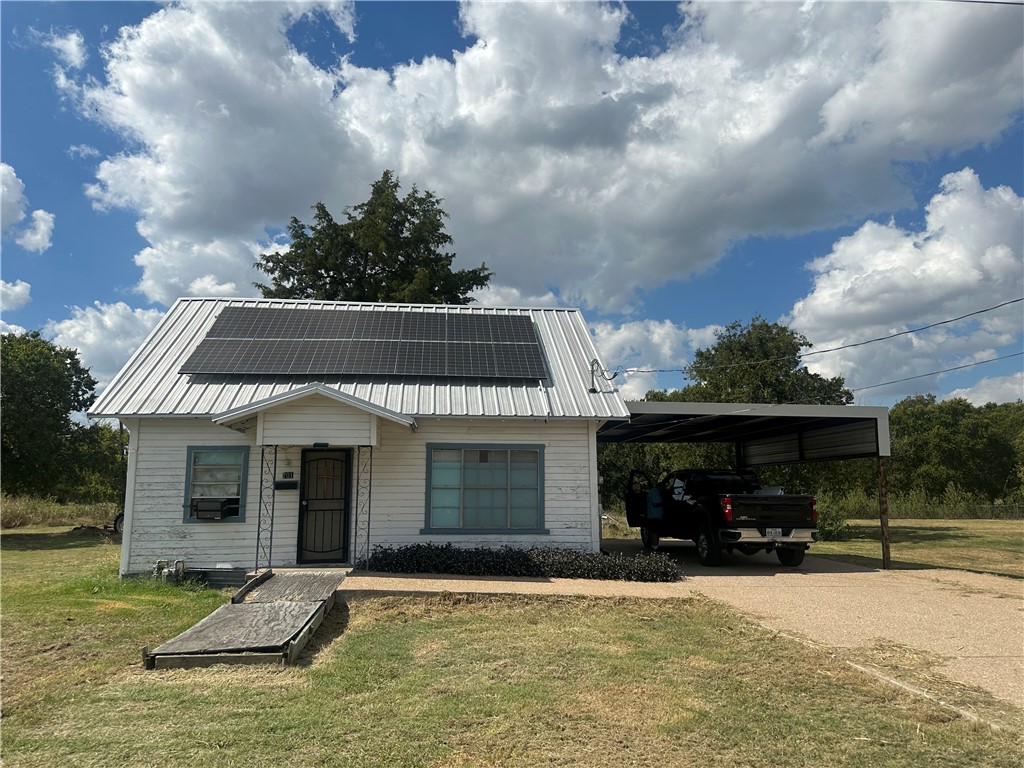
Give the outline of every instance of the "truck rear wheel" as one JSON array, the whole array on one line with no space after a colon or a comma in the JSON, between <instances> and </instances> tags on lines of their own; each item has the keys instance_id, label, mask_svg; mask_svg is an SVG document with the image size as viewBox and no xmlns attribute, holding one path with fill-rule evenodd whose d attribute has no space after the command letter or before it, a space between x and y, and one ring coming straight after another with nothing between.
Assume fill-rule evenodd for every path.
<instances>
[{"instance_id":1,"label":"truck rear wheel","mask_svg":"<svg viewBox=\"0 0 1024 768\"><path fill-rule=\"evenodd\" d=\"M645 549L654 551L659 548L660 540L660 536L656 533L652 532L648 527L645 526L640 528L640 533L642 545Z\"/></svg>"},{"instance_id":2,"label":"truck rear wheel","mask_svg":"<svg viewBox=\"0 0 1024 768\"><path fill-rule=\"evenodd\" d=\"M712 567L718 566L721 562L722 558L722 551L718 543L709 528L705 526L700 529L695 542L697 549L698 559L701 564L705 566Z\"/></svg>"},{"instance_id":3,"label":"truck rear wheel","mask_svg":"<svg viewBox=\"0 0 1024 768\"><path fill-rule=\"evenodd\" d=\"M797 567L803 563L805 556L805 549L779 547L776 551L777 557L782 565L788 567Z\"/></svg>"}]
</instances>

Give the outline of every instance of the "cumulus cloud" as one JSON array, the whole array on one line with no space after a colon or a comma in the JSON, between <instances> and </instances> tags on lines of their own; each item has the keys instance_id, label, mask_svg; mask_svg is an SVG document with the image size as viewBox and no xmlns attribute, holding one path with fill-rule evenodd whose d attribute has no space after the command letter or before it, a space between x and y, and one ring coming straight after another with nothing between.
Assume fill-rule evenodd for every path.
<instances>
[{"instance_id":1,"label":"cumulus cloud","mask_svg":"<svg viewBox=\"0 0 1024 768\"><path fill-rule=\"evenodd\" d=\"M0 279L0 308L4 311L14 311L28 304L31 300L30 292L31 288L30 284L19 279L12 283Z\"/></svg>"},{"instance_id":2,"label":"cumulus cloud","mask_svg":"<svg viewBox=\"0 0 1024 768\"><path fill-rule=\"evenodd\" d=\"M33 211L31 221L16 238L16 242L27 250L37 253L41 253L50 248L52 243L52 234L55 222L55 215L42 209Z\"/></svg>"},{"instance_id":3,"label":"cumulus cloud","mask_svg":"<svg viewBox=\"0 0 1024 768\"><path fill-rule=\"evenodd\" d=\"M27 250L40 254L51 246L55 218L54 214L41 209L32 212L29 223L23 227L21 225L25 218L28 207L28 201L24 193L25 184L18 177L13 167L5 163L0 163L0 198L2 205L1 221L3 234L12 234L18 244Z\"/></svg>"},{"instance_id":4,"label":"cumulus cloud","mask_svg":"<svg viewBox=\"0 0 1024 768\"><path fill-rule=\"evenodd\" d=\"M685 4L666 44L651 55L624 56L616 47L630 19L626 6L589 3L484 3L460 5L459 21L468 43L449 60L432 58L404 63L388 71L363 68L344 56L325 69L290 43L285 32L300 17L334 25L351 40L356 33L350 4L221 4L196 2L167 5L107 45L102 82L58 72L58 85L86 115L125 137L125 151L102 161L88 193L96 207L131 209L149 246L135 257L144 272L138 287L150 300L166 303L182 293L223 285L251 295L253 253L294 214L302 218L317 199L334 211L363 200L384 167L444 198L462 267L488 262L504 290L612 311L636 308L645 290L695 274L745 236L801 233L863 218L912 203L897 164L997 139L1019 112L1024 66L1017 8L939 4Z\"/></svg>"},{"instance_id":5,"label":"cumulus cloud","mask_svg":"<svg viewBox=\"0 0 1024 768\"><path fill-rule=\"evenodd\" d=\"M78 70L84 67L88 57L85 45L85 41L81 33L76 30L63 33L53 32L36 34L41 43L54 52L60 64L67 68Z\"/></svg>"},{"instance_id":6,"label":"cumulus cloud","mask_svg":"<svg viewBox=\"0 0 1024 768\"><path fill-rule=\"evenodd\" d=\"M794 305L788 321L821 349L860 342L947 320L1024 296L1024 200L1008 187L984 188L972 168L945 175L940 189L925 207L924 226L919 230L904 229L893 223L865 222L857 231L833 244L831 252L807 265L814 276L813 290ZM807 358L809 368L828 376L845 375L848 386L855 388L998 357L998 348L1020 344L1023 322L1019 303L895 339ZM928 380L920 386L935 387L935 380Z\"/></svg>"},{"instance_id":7,"label":"cumulus cloud","mask_svg":"<svg viewBox=\"0 0 1024 768\"><path fill-rule=\"evenodd\" d=\"M123 302L107 304L96 301L92 307L71 307L71 317L60 321L51 321L44 327L44 334L60 346L76 348L84 365L88 367L101 388L108 383L141 343L163 315L160 310L132 308Z\"/></svg>"},{"instance_id":8,"label":"cumulus cloud","mask_svg":"<svg viewBox=\"0 0 1024 768\"><path fill-rule=\"evenodd\" d=\"M1024 399L1024 372L1018 372L1008 376L988 378L983 378L971 387L953 390L941 399L964 398L976 406L980 406L990 403L1009 403L1018 402Z\"/></svg>"},{"instance_id":9,"label":"cumulus cloud","mask_svg":"<svg viewBox=\"0 0 1024 768\"><path fill-rule=\"evenodd\" d=\"M679 370L687 361L687 348L690 336L686 329L668 320L645 320L627 322L619 325L603 322L591 324L595 345L600 353L603 363L612 370L620 372L616 384L625 399L641 399L649 390L666 387L665 381L674 377L663 374L659 377L658 370ZM675 374L677 385L682 386L680 375Z\"/></svg>"},{"instance_id":10,"label":"cumulus cloud","mask_svg":"<svg viewBox=\"0 0 1024 768\"><path fill-rule=\"evenodd\" d=\"M25 218L28 202L24 194L24 184L18 177L13 167L5 163L0 163L0 226L4 232L17 225Z\"/></svg>"}]
</instances>

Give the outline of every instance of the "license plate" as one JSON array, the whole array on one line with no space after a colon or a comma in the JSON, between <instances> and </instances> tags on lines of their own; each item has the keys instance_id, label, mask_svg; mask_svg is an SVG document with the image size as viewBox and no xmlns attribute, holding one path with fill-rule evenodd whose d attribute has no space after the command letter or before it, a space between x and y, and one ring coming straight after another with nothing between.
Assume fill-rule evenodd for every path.
<instances>
[{"instance_id":1,"label":"license plate","mask_svg":"<svg viewBox=\"0 0 1024 768\"><path fill-rule=\"evenodd\" d=\"M766 537L774 537L781 538L783 534L782 532L782 528L766 528Z\"/></svg>"}]
</instances>

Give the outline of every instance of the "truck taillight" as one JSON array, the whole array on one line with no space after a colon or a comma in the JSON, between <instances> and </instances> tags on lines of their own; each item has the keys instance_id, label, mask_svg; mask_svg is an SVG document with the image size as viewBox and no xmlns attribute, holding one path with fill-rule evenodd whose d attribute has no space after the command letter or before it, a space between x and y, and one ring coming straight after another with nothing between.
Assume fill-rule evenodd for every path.
<instances>
[{"instance_id":1,"label":"truck taillight","mask_svg":"<svg viewBox=\"0 0 1024 768\"><path fill-rule=\"evenodd\" d=\"M818 521L818 513L816 503L816 499L812 499L811 503L812 511L812 524L816 526Z\"/></svg>"},{"instance_id":2,"label":"truck taillight","mask_svg":"<svg viewBox=\"0 0 1024 768\"><path fill-rule=\"evenodd\" d=\"M721 500L721 504L724 521L727 523L733 523L733 512L732 499L729 497L723 497Z\"/></svg>"}]
</instances>

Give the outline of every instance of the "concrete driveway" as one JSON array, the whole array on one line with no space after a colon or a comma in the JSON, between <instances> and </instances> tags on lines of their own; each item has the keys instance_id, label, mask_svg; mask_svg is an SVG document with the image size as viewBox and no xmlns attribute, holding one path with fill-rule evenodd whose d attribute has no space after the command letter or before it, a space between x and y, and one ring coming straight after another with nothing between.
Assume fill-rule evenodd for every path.
<instances>
[{"instance_id":1,"label":"concrete driveway","mask_svg":"<svg viewBox=\"0 0 1024 768\"><path fill-rule=\"evenodd\" d=\"M341 592L401 593L450 592L568 594L654 598L687 597L698 593L732 606L770 628L836 648L869 648L877 643L897 644L943 657L937 670L951 679L987 690L997 697L1024 709L1024 582L1012 578L950 570L911 570L883 571L810 556L797 568L781 568L776 557L761 553L751 557L735 554L720 568L705 568L698 563L693 544L668 540L661 549L679 562L687 575L686 581L670 584L554 579L514 579L418 576L353 573L342 583ZM639 553L639 541L604 541L607 550Z\"/></svg>"}]
</instances>

